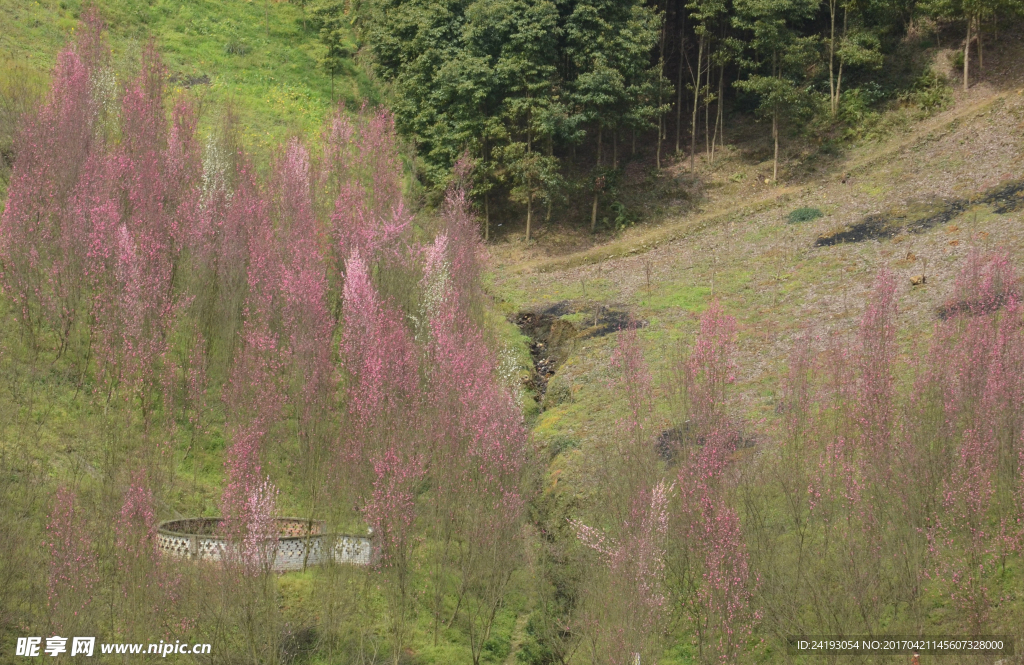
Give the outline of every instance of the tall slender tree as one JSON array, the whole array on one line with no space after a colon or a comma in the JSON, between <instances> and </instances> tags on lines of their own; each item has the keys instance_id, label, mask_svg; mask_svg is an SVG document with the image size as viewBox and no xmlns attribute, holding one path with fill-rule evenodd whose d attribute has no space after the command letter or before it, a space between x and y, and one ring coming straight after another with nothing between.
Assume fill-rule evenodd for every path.
<instances>
[{"instance_id":1,"label":"tall slender tree","mask_svg":"<svg viewBox=\"0 0 1024 665\"><path fill-rule=\"evenodd\" d=\"M691 122L690 165L691 174L695 168L695 156L699 106L702 99L707 100L711 95L710 79L713 63L710 54L718 23L725 18L727 7L726 0L693 0L686 5L696 38L697 46L696 65L690 67L693 95L693 102Z\"/></svg>"},{"instance_id":2,"label":"tall slender tree","mask_svg":"<svg viewBox=\"0 0 1024 665\"><path fill-rule=\"evenodd\" d=\"M773 183L778 177L780 120L784 112L800 105L804 99L799 82L805 66L811 59L815 37L801 36L798 30L800 23L812 17L820 0L735 0L734 26L748 34L748 52L740 63L749 73L747 77L734 83L737 88L753 94L759 99L758 114L771 119L773 147Z\"/></svg>"}]
</instances>

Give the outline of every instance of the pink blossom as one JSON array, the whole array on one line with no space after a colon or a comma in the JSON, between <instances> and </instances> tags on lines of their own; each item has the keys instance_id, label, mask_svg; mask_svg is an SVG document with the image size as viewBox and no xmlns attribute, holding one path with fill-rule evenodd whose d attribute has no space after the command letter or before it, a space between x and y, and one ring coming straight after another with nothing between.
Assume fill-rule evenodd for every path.
<instances>
[{"instance_id":1,"label":"pink blossom","mask_svg":"<svg viewBox=\"0 0 1024 665\"><path fill-rule=\"evenodd\" d=\"M75 630L77 619L92 602L94 589L99 581L96 556L93 550L88 527L76 514L78 507L74 491L62 486L57 491L46 529L45 545L49 555L47 590L48 608L56 630Z\"/></svg>"}]
</instances>

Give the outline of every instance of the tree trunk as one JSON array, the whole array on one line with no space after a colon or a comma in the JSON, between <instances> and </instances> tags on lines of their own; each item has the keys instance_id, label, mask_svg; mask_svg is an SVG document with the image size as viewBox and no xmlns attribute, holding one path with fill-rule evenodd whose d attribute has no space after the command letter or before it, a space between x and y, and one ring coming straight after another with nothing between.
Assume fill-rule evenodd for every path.
<instances>
[{"instance_id":1,"label":"tree trunk","mask_svg":"<svg viewBox=\"0 0 1024 665\"><path fill-rule=\"evenodd\" d=\"M552 211L553 197L549 187L546 191L546 208L547 206L545 221L545 225L550 224ZM547 152L549 158L553 158L553 137L549 135L548 138L548 147Z\"/></svg>"},{"instance_id":2,"label":"tree trunk","mask_svg":"<svg viewBox=\"0 0 1024 665\"><path fill-rule=\"evenodd\" d=\"M843 60L840 59L837 79L836 84L836 106L838 111L838 107L841 91L841 82L844 64Z\"/></svg>"},{"instance_id":3,"label":"tree trunk","mask_svg":"<svg viewBox=\"0 0 1024 665\"><path fill-rule=\"evenodd\" d=\"M772 128L774 143L773 172L773 185L777 183L778 159L779 148L778 127L778 111L777 107L773 111L773 124Z\"/></svg>"},{"instance_id":4,"label":"tree trunk","mask_svg":"<svg viewBox=\"0 0 1024 665\"><path fill-rule=\"evenodd\" d=\"M972 35L971 30L973 21L973 17L969 17L967 23L967 31L964 49L963 87L964 91L967 91L969 86L969 54Z\"/></svg>"},{"instance_id":5,"label":"tree trunk","mask_svg":"<svg viewBox=\"0 0 1024 665\"><path fill-rule=\"evenodd\" d=\"M720 142L724 149L724 144L723 105L724 85L724 73L725 63L723 59L720 65L720 72L718 90L718 96L716 108L715 139L712 142L711 160L714 164L716 140Z\"/></svg>"},{"instance_id":6,"label":"tree trunk","mask_svg":"<svg viewBox=\"0 0 1024 665\"><path fill-rule=\"evenodd\" d=\"M528 191L528 202L526 233L526 238L527 244L530 240L532 224L532 214L533 202L536 190L533 187L533 179L534 173L531 169L527 176L526 184ZM532 169L533 165L532 156L533 135L532 130L532 108L527 112L527 156Z\"/></svg>"},{"instance_id":7,"label":"tree trunk","mask_svg":"<svg viewBox=\"0 0 1024 665\"><path fill-rule=\"evenodd\" d=\"M978 45L978 57L979 61L978 65L979 75L983 75L983 56L982 33L982 23L980 17L976 21L976 38Z\"/></svg>"},{"instance_id":8,"label":"tree trunk","mask_svg":"<svg viewBox=\"0 0 1024 665\"><path fill-rule=\"evenodd\" d=\"M677 77L677 103L675 149L676 154L680 153L681 141L681 114L683 99L683 88L682 84L683 78L684 53L685 43L685 12L679 12L683 15L682 25L680 31L679 62Z\"/></svg>"},{"instance_id":9,"label":"tree trunk","mask_svg":"<svg viewBox=\"0 0 1024 665\"><path fill-rule=\"evenodd\" d=\"M710 133L709 129L710 123L709 119L710 107L710 99L709 95L705 95L704 102L705 131L706 156L709 160L711 151L710 142ZM710 57L710 52L709 57L708 73L706 87L708 87L710 93L710 76L711 72Z\"/></svg>"},{"instance_id":10,"label":"tree trunk","mask_svg":"<svg viewBox=\"0 0 1024 665\"><path fill-rule=\"evenodd\" d=\"M484 239L486 243L489 239L489 193L485 193L484 196L485 220L485 235Z\"/></svg>"},{"instance_id":11,"label":"tree trunk","mask_svg":"<svg viewBox=\"0 0 1024 665\"><path fill-rule=\"evenodd\" d=\"M839 104L841 97L841 82L844 64L844 60L840 57L839 61L839 65L835 88L835 100L834 104L835 108L834 116L837 115ZM848 7L844 5L844 17L843 22L842 37L845 38L847 33L848 17Z\"/></svg>"},{"instance_id":12,"label":"tree trunk","mask_svg":"<svg viewBox=\"0 0 1024 665\"><path fill-rule=\"evenodd\" d=\"M690 170L692 175L695 171L695 142L696 136L701 84L703 55L705 36L701 34L698 41L698 56L696 72L694 79L694 93L693 108L691 120Z\"/></svg>"},{"instance_id":13,"label":"tree trunk","mask_svg":"<svg viewBox=\"0 0 1024 665\"><path fill-rule=\"evenodd\" d=\"M778 117L779 111L777 98L773 103L772 116L772 132L774 144L773 165L773 175L772 182L773 186L777 184L778 158L778 148L779 144L778 137ZM780 68L778 64L778 53L773 51L772 66L773 76L780 77Z\"/></svg>"},{"instance_id":14,"label":"tree trunk","mask_svg":"<svg viewBox=\"0 0 1024 665\"><path fill-rule=\"evenodd\" d=\"M617 130L613 132L613 168L616 169L618 168L618 159L617 142L618 132Z\"/></svg>"},{"instance_id":15,"label":"tree trunk","mask_svg":"<svg viewBox=\"0 0 1024 665\"><path fill-rule=\"evenodd\" d=\"M526 238L527 244L530 240L531 236L532 212L532 207L534 194L531 190L528 196L527 220L526 223Z\"/></svg>"},{"instance_id":16,"label":"tree trunk","mask_svg":"<svg viewBox=\"0 0 1024 665\"><path fill-rule=\"evenodd\" d=\"M595 233L596 231L597 216L599 195L599 190L595 187L594 195L592 204L591 227L591 233Z\"/></svg>"},{"instance_id":17,"label":"tree trunk","mask_svg":"<svg viewBox=\"0 0 1024 665\"><path fill-rule=\"evenodd\" d=\"M659 116L657 145L656 150L656 166L659 170L661 167L661 156L664 132L664 116ZM660 102L658 106L661 106Z\"/></svg>"},{"instance_id":18,"label":"tree trunk","mask_svg":"<svg viewBox=\"0 0 1024 665\"><path fill-rule=\"evenodd\" d=\"M838 96L835 83L834 71L835 49L835 28L836 0L829 0L830 22L829 63L830 101L830 106L831 114L834 119L837 115L838 109Z\"/></svg>"},{"instance_id":19,"label":"tree trunk","mask_svg":"<svg viewBox=\"0 0 1024 665\"><path fill-rule=\"evenodd\" d=\"M599 122L597 141L597 159L596 163L599 168L602 162L602 154L603 132L603 127Z\"/></svg>"},{"instance_id":20,"label":"tree trunk","mask_svg":"<svg viewBox=\"0 0 1024 665\"><path fill-rule=\"evenodd\" d=\"M656 168L661 169L661 159L662 145L665 134L665 114L661 109L663 102L663 86L665 63L665 44L666 30L664 25L661 30L661 34L659 52L659 74L658 97L659 118L658 129L658 140L656 154Z\"/></svg>"}]
</instances>

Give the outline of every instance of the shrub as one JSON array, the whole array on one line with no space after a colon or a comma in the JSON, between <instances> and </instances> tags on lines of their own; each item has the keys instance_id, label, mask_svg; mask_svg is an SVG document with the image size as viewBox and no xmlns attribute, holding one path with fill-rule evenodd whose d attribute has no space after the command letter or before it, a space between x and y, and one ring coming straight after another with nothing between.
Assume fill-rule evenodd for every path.
<instances>
[{"instance_id":1,"label":"shrub","mask_svg":"<svg viewBox=\"0 0 1024 665\"><path fill-rule=\"evenodd\" d=\"M225 53L229 55L243 56L247 54L249 50L248 46L242 42L236 41L231 41L225 45Z\"/></svg>"},{"instance_id":2,"label":"shrub","mask_svg":"<svg viewBox=\"0 0 1024 665\"><path fill-rule=\"evenodd\" d=\"M952 53L950 58L953 69L962 70L964 65L964 53L962 49L957 49Z\"/></svg>"},{"instance_id":3,"label":"shrub","mask_svg":"<svg viewBox=\"0 0 1024 665\"><path fill-rule=\"evenodd\" d=\"M790 212L787 217L787 221L790 223L801 223L810 221L822 217L824 213L820 209L811 207L801 207Z\"/></svg>"},{"instance_id":4,"label":"shrub","mask_svg":"<svg viewBox=\"0 0 1024 665\"><path fill-rule=\"evenodd\" d=\"M942 110L950 104L952 99L947 78L930 69L916 79L910 90L899 94L899 101L905 105L915 107L926 113L932 113Z\"/></svg>"}]
</instances>

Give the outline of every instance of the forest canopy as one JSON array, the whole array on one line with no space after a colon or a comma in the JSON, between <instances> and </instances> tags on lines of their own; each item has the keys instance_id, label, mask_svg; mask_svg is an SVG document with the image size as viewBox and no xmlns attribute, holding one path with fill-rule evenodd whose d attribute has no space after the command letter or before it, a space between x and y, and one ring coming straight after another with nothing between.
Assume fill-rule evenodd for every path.
<instances>
[{"instance_id":1,"label":"forest canopy","mask_svg":"<svg viewBox=\"0 0 1024 665\"><path fill-rule=\"evenodd\" d=\"M570 192L594 194L594 211L607 174L619 168L623 142L635 153L638 134L645 145L654 144L654 161L659 168L668 150L688 160L692 172L696 152L724 144L725 114L753 117L771 127L773 179L778 180L779 134L798 131L843 136L835 128L863 123L865 107L908 98L932 111L944 98L933 90L945 82L925 66L908 72L904 50L908 34L961 35L951 46L962 51L954 65L962 68L965 88L983 62L985 34L1021 12L1021 0L506 0L366 0L354 3L325 0L310 4L327 42L340 15L357 27L380 77L387 83L399 131L412 140L421 161L421 178L432 191L443 192L458 158L468 151L475 163L474 195L486 219L496 194L524 207L529 228L539 202L550 206Z\"/></svg>"}]
</instances>

